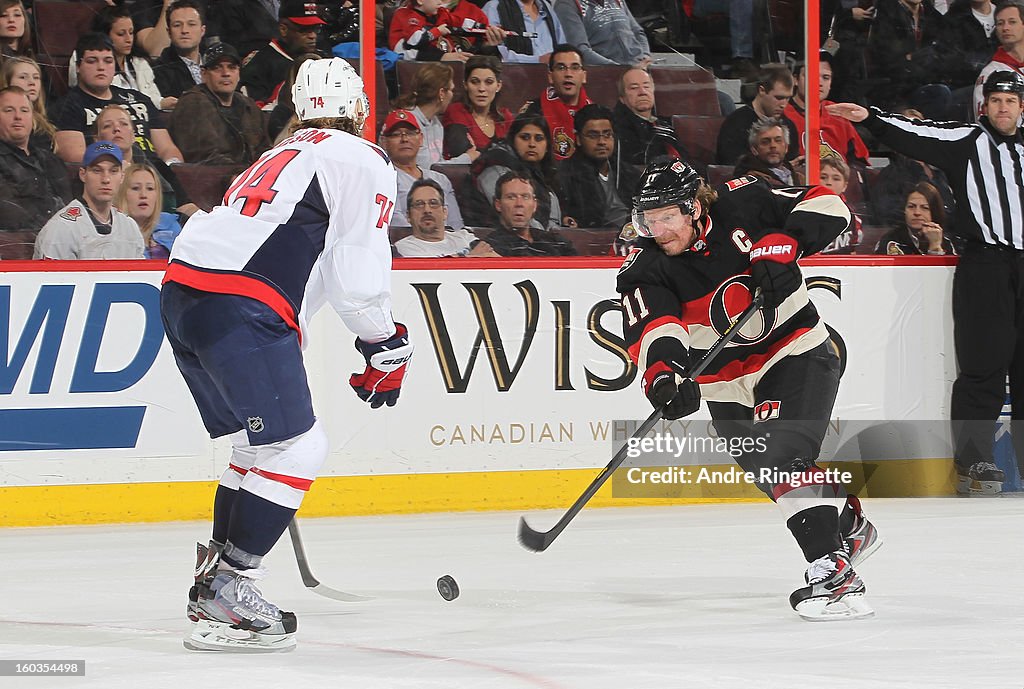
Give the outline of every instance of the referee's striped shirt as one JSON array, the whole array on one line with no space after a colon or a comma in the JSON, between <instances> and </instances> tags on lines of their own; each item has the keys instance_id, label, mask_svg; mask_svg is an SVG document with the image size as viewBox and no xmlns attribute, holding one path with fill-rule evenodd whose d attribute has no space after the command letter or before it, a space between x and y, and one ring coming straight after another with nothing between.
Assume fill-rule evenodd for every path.
<instances>
[{"instance_id":1,"label":"referee's striped shirt","mask_svg":"<svg viewBox=\"0 0 1024 689\"><path fill-rule=\"evenodd\" d=\"M864 124L880 140L898 152L941 169L947 176L957 203L955 227L949 230L967 241L1024 250L1024 140L1019 129L1013 136L1002 135L990 126L985 116L976 124L911 120L873 107Z\"/></svg>"}]
</instances>

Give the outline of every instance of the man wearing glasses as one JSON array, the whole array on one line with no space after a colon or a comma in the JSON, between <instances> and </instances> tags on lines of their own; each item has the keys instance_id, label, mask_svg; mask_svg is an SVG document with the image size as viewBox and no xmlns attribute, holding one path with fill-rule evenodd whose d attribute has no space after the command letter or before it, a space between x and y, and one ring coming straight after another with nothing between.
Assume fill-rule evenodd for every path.
<instances>
[{"instance_id":1,"label":"man wearing glasses","mask_svg":"<svg viewBox=\"0 0 1024 689\"><path fill-rule=\"evenodd\" d=\"M555 232L542 229L533 224L533 218L537 208L536 191L530 178L524 173L509 171L499 178L496 186L495 207L499 216L499 227L485 239L499 256L569 256L578 254L570 241Z\"/></svg>"},{"instance_id":2,"label":"man wearing glasses","mask_svg":"<svg viewBox=\"0 0 1024 689\"><path fill-rule=\"evenodd\" d=\"M447 211L443 190L437 182L431 179L421 179L414 182L409 192L406 205L408 217L413 234L394 243L400 257L448 257L471 256L498 256L487 242L479 240L472 233L465 229L446 230Z\"/></svg>"},{"instance_id":3,"label":"man wearing glasses","mask_svg":"<svg viewBox=\"0 0 1024 689\"><path fill-rule=\"evenodd\" d=\"M278 37L273 39L264 47L246 59L242 67L240 85L248 96L264 109L275 104L281 86L287 77L295 58L306 53L316 53L317 33L326 22L318 16L316 3L299 0L281 0L279 12Z\"/></svg>"},{"instance_id":4,"label":"man wearing glasses","mask_svg":"<svg viewBox=\"0 0 1024 689\"><path fill-rule=\"evenodd\" d=\"M552 152L556 160L564 160L572 155L576 145L575 128L573 119L578 111L591 103L584 88L587 78L584 60L580 50L573 45L563 44L555 47L548 62L549 69L548 78L550 85L539 98L526 104L520 111L522 113L543 115L549 124L552 137Z\"/></svg>"},{"instance_id":5,"label":"man wearing glasses","mask_svg":"<svg viewBox=\"0 0 1024 689\"><path fill-rule=\"evenodd\" d=\"M450 180L442 173L419 167L417 159L423 140L423 133L415 114L409 110L397 109L388 114L381 131L380 144L391 160L397 172L398 193L390 224L393 227L406 227L411 225L406 213L408 194L416 181L423 179L432 180L442 188L447 212L448 224L456 228L463 228L463 219Z\"/></svg>"},{"instance_id":6,"label":"man wearing glasses","mask_svg":"<svg viewBox=\"0 0 1024 689\"><path fill-rule=\"evenodd\" d=\"M629 203L632 198L633 189L627 175L620 176L617 168L613 165L616 143L612 111L601 105L591 104L581 109L575 116L575 126L578 144L572 157L562 162L558 170L563 193L562 204L563 214L572 217L579 227L589 228L606 227L621 229L630 219Z\"/></svg>"}]
</instances>

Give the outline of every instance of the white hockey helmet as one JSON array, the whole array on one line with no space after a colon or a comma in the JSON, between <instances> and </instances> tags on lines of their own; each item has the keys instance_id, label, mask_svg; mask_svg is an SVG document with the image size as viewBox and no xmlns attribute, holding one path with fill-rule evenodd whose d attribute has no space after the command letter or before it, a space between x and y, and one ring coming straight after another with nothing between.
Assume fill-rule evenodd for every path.
<instances>
[{"instance_id":1,"label":"white hockey helmet","mask_svg":"<svg viewBox=\"0 0 1024 689\"><path fill-rule=\"evenodd\" d=\"M328 58L330 59L308 60L301 64L292 88L292 96L297 118L301 121L305 121L318 118L333 118L342 117L352 119L360 131L369 112L369 102L364 92L362 79L347 61L341 58Z\"/></svg>"}]
</instances>

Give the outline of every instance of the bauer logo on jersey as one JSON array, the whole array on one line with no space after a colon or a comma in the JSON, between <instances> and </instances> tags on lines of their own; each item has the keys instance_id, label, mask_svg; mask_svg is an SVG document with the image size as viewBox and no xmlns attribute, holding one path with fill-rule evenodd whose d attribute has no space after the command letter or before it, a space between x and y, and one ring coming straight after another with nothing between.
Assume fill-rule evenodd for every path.
<instances>
[{"instance_id":1,"label":"bauer logo on jersey","mask_svg":"<svg viewBox=\"0 0 1024 689\"><path fill-rule=\"evenodd\" d=\"M258 433L263 431L265 427L262 417L258 416L253 417L247 417L247 423L249 431L253 433Z\"/></svg>"},{"instance_id":2,"label":"bauer logo on jersey","mask_svg":"<svg viewBox=\"0 0 1024 689\"><path fill-rule=\"evenodd\" d=\"M768 400L759 404L754 408L753 419L754 423L759 423L767 421L771 419L776 419L780 417L781 401Z\"/></svg>"}]
</instances>

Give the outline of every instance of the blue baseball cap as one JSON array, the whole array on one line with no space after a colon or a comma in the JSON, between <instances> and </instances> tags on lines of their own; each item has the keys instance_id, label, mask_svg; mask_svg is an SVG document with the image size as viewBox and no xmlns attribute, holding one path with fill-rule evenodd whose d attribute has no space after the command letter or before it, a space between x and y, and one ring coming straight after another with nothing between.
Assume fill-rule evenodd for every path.
<instances>
[{"instance_id":1,"label":"blue baseball cap","mask_svg":"<svg viewBox=\"0 0 1024 689\"><path fill-rule=\"evenodd\" d=\"M82 167L87 167L93 164L99 158L106 156L114 158L119 165L123 164L123 156L119 147L113 143L108 141L98 141L91 144L87 147L82 160Z\"/></svg>"}]
</instances>

